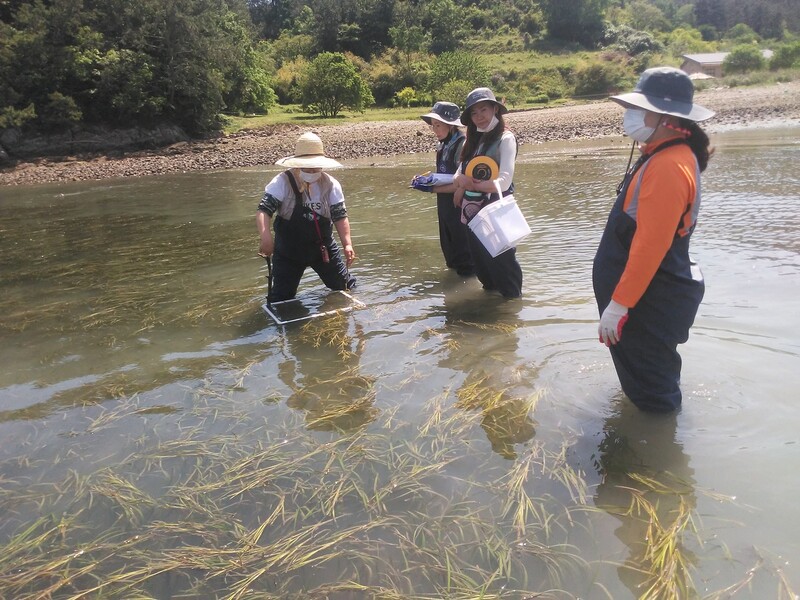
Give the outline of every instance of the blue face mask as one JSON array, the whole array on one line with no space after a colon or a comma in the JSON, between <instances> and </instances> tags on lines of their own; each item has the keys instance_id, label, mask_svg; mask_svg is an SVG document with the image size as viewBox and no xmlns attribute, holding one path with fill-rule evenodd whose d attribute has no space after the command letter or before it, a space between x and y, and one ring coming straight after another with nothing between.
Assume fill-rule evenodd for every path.
<instances>
[{"instance_id":1,"label":"blue face mask","mask_svg":"<svg viewBox=\"0 0 800 600\"><path fill-rule=\"evenodd\" d=\"M645 118L647 111L642 109L627 108L624 113L623 122L623 127L625 134L634 140L643 143L647 142L652 136L656 129L645 125Z\"/></svg>"}]
</instances>

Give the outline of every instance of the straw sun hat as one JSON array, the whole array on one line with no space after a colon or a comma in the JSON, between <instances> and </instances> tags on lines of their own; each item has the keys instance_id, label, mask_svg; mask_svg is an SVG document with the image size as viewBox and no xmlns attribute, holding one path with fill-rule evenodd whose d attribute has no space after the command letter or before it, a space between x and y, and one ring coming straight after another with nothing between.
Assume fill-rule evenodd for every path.
<instances>
[{"instance_id":1,"label":"straw sun hat","mask_svg":"<svg viewBox=\"0 0 800 600\"><path fill-rule=\"evenodd\" d=\"M305 168L309 169L318 168L324 169L329 168L342 167L341 163L331 158L325 156L323 144L322 140L315 134L311 132L305 132L297 139L294 155L279 159L276 163L278 165L293 168Z\"/></svg>"}]
</instances>

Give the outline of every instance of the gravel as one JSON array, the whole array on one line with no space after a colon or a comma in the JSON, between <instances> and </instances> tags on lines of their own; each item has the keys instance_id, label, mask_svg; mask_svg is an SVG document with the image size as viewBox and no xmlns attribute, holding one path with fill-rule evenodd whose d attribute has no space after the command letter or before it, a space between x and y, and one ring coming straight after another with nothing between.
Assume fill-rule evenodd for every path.
<instances>
[{"instance_id":1,"label":"gravel","mask_svg":"<svg viewBox=\"0 0 800 600\"><path fill-rule=\"evenodd\" d=\"M181 142L162 149L133 152L120 157L102 156L79 156L51 157L18 163L0 170L0 185L18 185L116 178L210 170L221 170L273 164L278 158L292 154L296 138L308 128L295 125L276 125L200 141ZM711 133L722 128L776 125L783 123L800 126L800 81L765 86L709 89L696 94L696 102L716 111L717 115L703 126ZM620 136L622 110L615 103L605 100L591 103L576 103L550 108L511 111L506 117L507 126L516 134L520 144ZM373 122L311 127L324 141L327 155L342 160L434 151L434 139L421 120Z\"/></svg>"}]
</instances>

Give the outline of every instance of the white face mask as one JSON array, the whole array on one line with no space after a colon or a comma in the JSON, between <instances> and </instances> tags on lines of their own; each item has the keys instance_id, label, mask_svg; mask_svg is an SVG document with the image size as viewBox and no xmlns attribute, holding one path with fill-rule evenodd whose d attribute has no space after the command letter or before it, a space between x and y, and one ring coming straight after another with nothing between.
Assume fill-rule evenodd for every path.
<instances>
[{"instance_id":1,"label":"white face mask","mask_svg":"<svg viewBox=\"0 0 800 600\"><path fill-rule=\"evenodd\" d=\"M655 128L645 125L646 110L642 109L627 108L624 113L623 122L623 128L626 134L634 140L643 143L648 141L655 131Z\"/></svg>"},{"instance_id":2,"label":"white face mask","mask_svg":"<svg viewBox=\"0 0 800 600\"><path fill-rule=\"evenodd\" d=\"M476 127L477 131L480 132L487 132L492 130L498 125L499 121L496 115L492 118L492 119L488 126L485 128L480 128Z\"/></svg>"},{"instance_id":3,"label":"white face mask","mask_svg":"<svg viewBox=\"0 0 800 600\"><path fill-rule=\"evenodd\" d=\"M316 182L321 176L322 172L314 172L308 173L310 172L301 171L300 174L301 178L304 182L309 183Z\"/></svg>"}]
</instances>

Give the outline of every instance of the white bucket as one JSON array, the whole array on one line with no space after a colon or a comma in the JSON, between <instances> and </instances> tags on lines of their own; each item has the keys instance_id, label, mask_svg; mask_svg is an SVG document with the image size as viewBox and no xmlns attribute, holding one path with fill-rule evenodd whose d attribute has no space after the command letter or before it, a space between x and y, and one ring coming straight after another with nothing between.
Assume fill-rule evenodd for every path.
<instances>
[{"instance_id":1,"label":"white bucket","mask_svg":"<svg viewBox=\"0 0 800 600\"><path fill-rule=\"evenodd\" d=\"M525 218L518 207L513 195L508 195L482 208L468 224L468 226L485 247L493 258L514 247L525 237L530 234L531 230Z\"/></svg>"}]
</instances>

